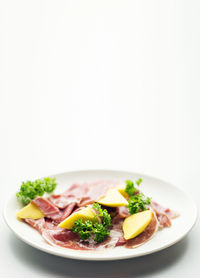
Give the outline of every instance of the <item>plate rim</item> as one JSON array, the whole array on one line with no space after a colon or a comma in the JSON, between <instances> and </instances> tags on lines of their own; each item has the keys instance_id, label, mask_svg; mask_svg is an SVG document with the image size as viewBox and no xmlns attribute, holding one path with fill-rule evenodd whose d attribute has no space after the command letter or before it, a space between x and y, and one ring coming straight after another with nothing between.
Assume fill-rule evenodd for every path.
<instances>
[{"instance_id":1,"label":"plate rim","mask_svg":"<svg viewBox=\"0 0 200 278\"><path fill-rule=\"evenodd\" d=\"M159 248L153 249L141 254L124 254L118 257L95 257L90 256L90 257L85 256L84 257L85 253L81 254L82 253L76 254L77 253L71 254L64 254L59 252L59 249L47 249L39 244L32 242L19 234L14 230L9 222L9 220L6 215L6 211L10 200L14 195L14 193L9 194L8 198L4 205L3 210L3 218L5 222L8 227L14 234L18 238L24 242L32 247L49 254L61 257L66 258L85 261L113 261L127 259L136 258L144 256L158 252L167 248L175 244L183 239L194 227L197 221L198 217L198 211L196 202L193 199L190 193L180 187L174 185L169 182L153 176L131 171L115 169L81 169L79 170L72 170L58 173L49 175L50 176L59 176L69 174L81 173L86 172L112 172L135 175L141 176L152 179L157 180L157 181L168 185L180 191L185 195L190 198L191 203L193 204L194 212L194 219L192 224L190 227L182 236L175 240L165 244Z\"/></svg>"}]
</instances>

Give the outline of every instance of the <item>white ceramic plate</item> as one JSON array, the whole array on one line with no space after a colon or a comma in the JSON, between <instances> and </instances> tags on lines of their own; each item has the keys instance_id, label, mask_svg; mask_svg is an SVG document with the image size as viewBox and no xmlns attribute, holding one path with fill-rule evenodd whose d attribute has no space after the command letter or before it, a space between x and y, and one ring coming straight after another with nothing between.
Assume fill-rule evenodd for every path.
<instances>
[{"instance_id":1,"label":"white ceramic plate","mask_svg":"<svg viewBox=\"0 0 200 278\"><path fill-rule=\"evenodd\" d=\"M156 201L162 205L170 208L178 212L180 216L172 221L172 226L156 233L154 237L143 245L134 249L129 249L122 247L117 247L109 250L99 251L86 251L72 250L60 247L53 247L46 243L38 232L26 224L17 220L16 217L16 212L20 209L20 205L17 200L14 192L7 202L4 209L4 217L7 224L12 231L22 240L33 247L51 254L63 257L84 260L116 260L137 257L153 253L168 247L179 241L192 229L197 217L197 208L191 197L180 189L161 180L151 177L134 173L121 171L99 170L88 170L86 171L81 171L67 172L62 174L54 175L59 183L55 192L62 192L73 183L78 182L105 180L110 179L124 182L127 179L132 179L134 180L140 177L144 180L140 188L146 195L151 197Z\"/></svg>"}]
</instances>

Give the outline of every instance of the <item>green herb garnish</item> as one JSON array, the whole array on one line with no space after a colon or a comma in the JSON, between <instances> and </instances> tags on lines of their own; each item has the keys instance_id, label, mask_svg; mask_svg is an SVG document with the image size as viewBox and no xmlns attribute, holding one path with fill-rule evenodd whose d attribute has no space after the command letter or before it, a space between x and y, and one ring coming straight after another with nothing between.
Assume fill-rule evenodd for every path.
<instances>
[{"instance_id":1,"label":"green herb garnish","mask_svg":"<svg viewBox=\"0 0 200 278\"><path fill-rule=\"evenodd\" d=\"M16 195L19 200L25 205L26 205L31 202L30 201L34 199L38 196L43 196L43 195L45 192L50 193L52 193L56 187L57 183L55 182L55 178L45 177L47 178L42 179L38 179L32 182L31 181L23 182L22 183L20 189L20 190Z\"/></svg>"},{"instance_id":2,"label":"green herb garnish","mask_svg":"<svg viewBox=\"0 0 200 278\"><path fill-rule=\"evenodd\" d=\"M103 242L108 235L109 237L110 232L108 228L112 225L112 222L110 214L108 213L106 209L102 209L100 205L98 203L94 203L92 207L96 210L96 214L92 220L87 220L83 222L83 220L81 219L76 220L72 229L73 233L78 233L80 237L82 240L86 240L90 238L93 233L94 237L94 241L98 243Z\"/></svg>"},{"instance_id":3,"label":"green herb garnish","mask_svg":"<svg viewBox=\"0 0 200 278\"><path fill-rule=\"evenodd\" d=\"M101 224L105 227L107 228L108 227L112 225L112 222L111 217L107 210L106 209L102 209L100 204L96 203L95 204L94 202L93 207L96 211L97 213L94 218L95 218L94 220L94 222L96 218L100 219Z\"/></svg>"},{"instance_id":4,"label":"green herb garnish","mask_svg":"<svg viewBox=\"0 0 200 278\"><path fill-rule=\"evenodd\" d=\"M126 183L125 191L129 196L129 201L128 199L129 204L127 205L127 209L128 207L130 213L133 214L140 212L138 211L143 211L147 209L145 205L149 205L151 203L151 199L148 197L144 197L146 196L142 193L137 193L138 189L135 187L134 182L130 181L132 180L127 180ZM136 182L136 184L139 186L141 184L142 180L140 177Z\"/></svg>"},{"instance_id":5,"label":"green herb garnish","mask_svg":"<svg viewBox=\"0 0 200 278\"><path fill-rule=\"evenodd\" d=\"M134 194L137 190L134 185L134 183L130 180L126 180L126 184L125 191L129 196L135 195Z\"/></svg>"},{"instance_id":6,"label":"green herb garnish","mask_svg":"<svg viewBox=\"0 0 200 278\"><path fill-rule=\"evenodd\" d=\"M84 223L82 220L83 219L80 219L76 220L72 229L72 230L74 233L78 233L81 239L85 240L91 237L91 232L93 228L93 224L92 221L88 220L87 219Z\"/></svg>"},{"instance_id":7,"label":"green herb garnish","mask_svg":"<svg viewBox=\"0 0 200 278\"><path fill-rule=\"evenodd\" d=\"M129 202L128 200L129 204L127 205L127 209L128 208L130 213L132 214L139 213L137 212L142 211L147 210L146 205L149 205L151 203L151 199L149 197L145 197L143 193L139 193L135 195L130 197Z\"/></svg>"},{"instance_id":8,"label":"green herb garnish","mask_svg":"<svg viewBox=\"0 0 200 278\"><path fill-rule=\"evenodd\" d=\"M95 241L98 243L100 243L105 240L105 237L109 236L110 232L104 225L97 223L96 222L93 226L94 240Z\"/></svg>"},{"instance_id":9,"label":"green herb garnish","mask_svg":"<svg viewBox=\"0 0 200 278\"><path fill-rule=\"evenodd\" d=\"M142 183L142 179L141 178L137 178L139 179L136 181L136 183L138 186Z\"/></svg>"}]
</instances>

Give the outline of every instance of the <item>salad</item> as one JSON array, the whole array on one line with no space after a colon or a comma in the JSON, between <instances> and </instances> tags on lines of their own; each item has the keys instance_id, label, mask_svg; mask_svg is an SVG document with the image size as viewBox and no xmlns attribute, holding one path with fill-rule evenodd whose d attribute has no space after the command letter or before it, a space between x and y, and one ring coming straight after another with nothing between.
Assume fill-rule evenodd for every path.
<instances>
[{"instance_id":1,"label":"salad","mask_svg":"<svg viewBox=\"0 0 200 278\"><path fill-rule=\"evenodd\" d=\"M172 223L171 219L177 218L178 214L168 208L162 206L144 194L141 190L142 179L140 178L135 181L127 180L123 182L111 181L100 181L84 183L81 184L77 183L73 184L61 194L52 194L57 185L56 179L48 177L47 178L24 182L22 183L19 191L16 195L19 201L23 204L23 208L17 212L17 218L31 226L39 232L46 242L54 246L59 246L72 249L83 250L99 250L109 248L116 248L119 246L123 246L127 248L135 248L150 240L155 233L160 230L171 227Z\"/></svg>"}]
</instances>

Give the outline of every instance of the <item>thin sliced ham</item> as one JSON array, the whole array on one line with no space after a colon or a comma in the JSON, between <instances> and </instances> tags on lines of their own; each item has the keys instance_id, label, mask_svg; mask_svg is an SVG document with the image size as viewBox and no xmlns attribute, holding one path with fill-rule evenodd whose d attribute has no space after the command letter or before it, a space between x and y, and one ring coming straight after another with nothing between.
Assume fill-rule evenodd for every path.
<instances>
[{"instance_id":1,"label":"thin sliced ham","mask_svg":"<svg viewBox=\"0 0 200 278\"><path fill-rule=\"evenodd\" d=\"M27 218L28 219L24 219L24 221L30 225L30 226L39 231L39 232L41 235L43 231L46 227L45 219L43 218L41 218L36 220Z\"/></svg>"},{"instance_id":2,"label":"thin sliced ham","mask_svg":"<svg viewBox=\"0 0 200 278\"><path fill-rule=\"evenodd\" d=\"M72 212L76 206L76 202L72 202L68 204L65 208L66 209L60 209L58 208L48 200L40 197L38 197L31 202L38 206L43 213L44 213L45 217L51 219L56 222L59 223L69 216Z\"/></svg>"},{"instance_id":3,"label":"thin sliced ham","mask_svg":"<svg viewBox=\"0 0 200 278\"><path fill-rule=\"evenodd\" d=\"M158 212L158 213L162 213L167 215L170 219L173 219L179 216L179 214L178 213L174 211L169 209L170 208L166 208L157 203L158 202L152 201L151 204L152 208Z\"/></svg>"},{"instance_id":4,"label":"thin sliced ham","mask_svg":"<svg viewBox=\"0 0 200 278\"><path fill-rule=\"evenodd\" d=\"M86 195L89 190L90 185L87 183L83 183L85 184L75 184L71 185L68 189L61 194L54 195L56 194L51 195L49 199L52 203L59 208L63 209L64 208L70 204L71 202L75 202L80 203L80 200Z\"/></svg>"},{"instance_id":5,"label":"thin sliced ham","mask_svg":"<svg viewBox=\"0 0 200 278\"><path fill-rule=\"evenodd\" d=\"M123 232L122 227L124 219L123 218L119 218L119 216L117 215L113 218L112 225L113 223L112 230L113 230L117 232L118 232L118 239L115 246L119 246L124 245L127 241L125 240L123 236Z\"/></svg>"},{"instance_id":6,"label":"thin sliced ham","mask_svg":"<svg viewBox=\"0 0 200 278\"><path fill-rule=\"evenodd\" d=\"M65 209L59 209L61 210L57 213L50 215L50 217L49 218L58 223L62 222L65 218L66 218L72 213L76 206L76 203L74 202L72 202L66 206Z\"/></svg>"},{"instance_id":7,"label":"thin sliced ham","mask_svg":"<svg viewBox=\"0 0 200 278\"><path fill-rule=\"evenodd\" d=\"M74 233L72 231L56 227L54 228L56 229L45 229L42 233L42 235L46 242L47 242L51 245L55 246L59 246L72 249L75 249L84 250L88 248L80 246L79 241L79 237Z\"/></svg>"},{"instance_id":8,"label":"thin sliced ham","mask_svg":"<svg viewBox=\"0 0 200 278\"><path fill-rule=\"evenodd\" d=\"M170 219L166 214L160 213L156 213L157 218L159 223L159 229L168 228L166 227L171 227L172 224Z\"/></svg>"},{"instance_id":9,"label":"thin sliced ham","mask_svg":"<svg viewBox=\"0 0 200 278\"><path fill-rule=\"evenodd\" d=\"M54 223L49 220L46 220L43 218L35 220L31 219L25 219L25 222L34 228L39 231L39 232L47 243L54 246L59 246L74 249L85 250L89 248L83 246L80 244L78 235L74 233L70 230L68 230L60 228Z\"/></svg>"},{"instance_id":10,"label":"thin sliced ham","mask_svg":"<svg viewBox=\"0 0 200 278\"><path fill-rule=\"evenodd\" d=\"M116 213L119 218L125 218L129 216L130 216L130 214L128 208L125 206L121 206L123 207L117 207L116 209Z\"/></svg>"},{"instance_id":11,"label":"thin sliced ham","mask_svg":"<svg viewBox=\"0 0 200 278\"><path fill-rule=\"evenodd\" d=\"M31 219L27 218L28 219L24 219L24 221L35 229L39 231L39 232L41 235L43 231L47 229L54 229L56 225L56 224L49 219L42 218L34 220L35 219Z\"/></svg>"},{"instance_id":12,"label":"thin sliced ham","mask_svg":"<svg viewBox=\"0 0 200 278\"><path fill-rule=\"evenodd\" d=\"M61 209L65 208L68 204L72 202L76 202L78 206L82 207L92 203L96 201L101 197L104 196L108 188L115 187L120 182L106 181L100 181L96 182L79 184L74 184L61 194L57 194L57 195L54 194L50 196L49 200L56 206Z\"/></svg>"},{"instance_id":13,"label":"thin sliced ham","mask_svg":"<svg viewBox=\"0 0 200 278\"><path fill-rule=\"evenodd\" d=\"M61 209L63 209L67 207L70 203L78 201L77 200L76 198L72 196L70 197L71 196L66 196L62 194L58 194L56 195L54 194L50 196L49 199L55 206Z\"/></svg>"},{"instance_id":14,"label":"thin sliced ham","mask_svg":"<svg viewBox=\"0 0 200 278\"><path fill-rule=\"evenodd\" d=\"M117 240L116 246L121 246L126 244L127 240L124 240L126 239L122 236L121 235L118 239L118 242Z\"/></svg>"},{"instance_id":15,"label":"thin sliced ham","mask_svg":"<svg viewBox=\"0 0 200 278\"><path fill-rule=\"evenodd\" d=\"M168 208L166 208L162 206L156 202L155 201L151 201L151 207L156 214L159 224L159 229L168 228L166 227L171 227L172 224L170 219L174 219L174 218L178 217L178 213L177 213L173 211Z\"/></svg>"},{"instance_id":16,"label":"thin sliced ham","mask_svg":"<svg viewBox=\"0 0 200 278\"><path fill-rule=\"evenodd\" d=\"M40 197L35 198L32 202L33 203L43 212L46 217L51 217L49 216L56 214L54 213L59 213L59 209L53 204L48 200L44 198Z\"/></svg>"},{"instance_id":17,"label":"thin sliced ham","mask_svg":"<svg viewBox=\"0 0 200 278\"><path fill-rule=\"evenodd\" d=\"M97 181L99 182L95 182L88 184L88 189L87 194L83 197L85 198L80 201L80 206L84 206L88 204L89 202L92 203L96 201L100 198L104 196L105 196L107 190L110 188L114 187L118 184L119 184L118 182L110 181Z\"/></svg>"}]
</instances>

